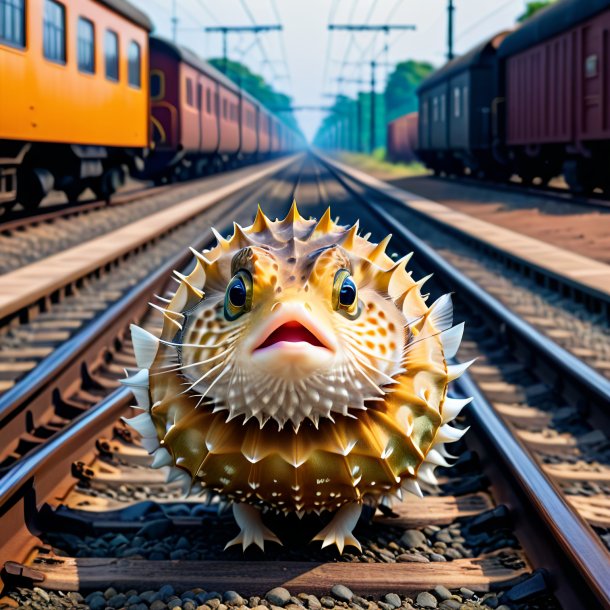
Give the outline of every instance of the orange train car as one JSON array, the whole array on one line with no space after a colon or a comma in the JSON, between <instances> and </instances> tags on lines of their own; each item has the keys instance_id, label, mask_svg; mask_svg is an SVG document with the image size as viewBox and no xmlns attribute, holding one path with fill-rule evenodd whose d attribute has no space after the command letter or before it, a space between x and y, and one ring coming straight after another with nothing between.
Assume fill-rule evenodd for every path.
<instances>
[{"instance_id":1,"label":"orange train car","mask_svg":"<svg viewBox=\"0 0 610 610\"><path fill-rule=\"evenodd\" d=\"M131 171L140 164L149 139L149 32L152 26L147 16L122 0L1 0L0 18L0 203L18 199L26 206L35 207L52 188L64 191L72 201L88 186L100 197L108 197L121 182L126 169Z\"/></svg>"}]
</instances>

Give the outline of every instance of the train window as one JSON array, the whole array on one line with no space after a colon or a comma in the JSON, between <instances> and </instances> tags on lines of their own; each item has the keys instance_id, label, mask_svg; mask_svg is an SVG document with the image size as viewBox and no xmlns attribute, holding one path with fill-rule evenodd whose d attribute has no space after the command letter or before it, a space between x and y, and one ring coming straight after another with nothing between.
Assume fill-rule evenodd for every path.
<instances>
[{"instance_id":1,"label":"train window","mask_svg":"<svg viewBox=\"0 0 610 610\"><path fill-rule=\"evenodd\" d=\"M212 101L211 89L209 88L207 89L206 90L206 110L208 114L212 114L212 106L211 99Z\"/></svg>"},{"instance_id":2,"label":"train window","mask_svg":"<svg viewBox=\"0 0 610 610\"><path fill-rule=\"evenodd\" d=\"M467 86L464 86L462 92L462 104L464 109L464 113L467 114L468 112L468 93L469 91Z\"/></svg>"},{"instance_id":3,"label":"train window","mask_svg":"<svg viewBox=\"0 0 610 610\"><path fill-rule=\"evenodd\" d=\"M94 47L94 26L91 21L80 16L78 20L77 43L77 58L78 68L81 72L93 74L95 70Z\"/></svg>"},{"instance_id":4,"label":"train window","mask_svg":"<svg viewBox=\"0 0 610 610\"><path fill-rule=\"evenodd\" d=\"M66 59L65 32L65 7L61 4L52 0L45 0L43 23L43 53L45 58L58 63L65 63Z\"/></svg>"},{"instance_id":5,"label":"train window","mask_svg":"<svg viewBox=\"0 0 610 610\"><path fill-rule=\"evenodd\" d=\"M222 103L223 113L223 118L226 119L227 119L227 100L225 99L223 99L223 105Z\"/></svg>"},{"instance_id":6,"label":"train window","mask_svg":"<svg viewBox=\"0 0 610 610\"><path fill-rule=\"evenodd\" d=\"M128 50L128 84L139 89L141 86L141 53L140 46L136 41L131 41Z\"/></svg>"},{"instance_id":7,"label":"train window","mask_svg":"<svg viewBox=\"0 0 610 610\"><path fill-rule=\"evenodd\" d=\"M461 114L461 91L459 87L455 87L454 90L454 114L455 118L460 118Z\"/></svg>"},{"instance_id":8,"label":"train window","mask_svg":"<svg viewBox=\"0 0 610 610\"><path fill-rule=\"evenodd\" d=\"M587 79L594 78L598 77L598 57L595 53L586 57L585 62L585 75Z\"/></svg>"},{"instance_id":9,"label":"train window","mask_svg":"<svg viewBox=\"0 0 610 610\"><path fill-rule=\"evenodd\" d=\"M438 98L434 96L433 101L433 122L438 122L439 117L438 108Z\"/></svg>"},{"instance_id":10,"label":"train window","mask_svg":"<svg viewBox=\"0 0 610 610\"><path fill-rule=\"evenodd\" d=\"M194 106L193 91L193 86L192 79L190 78L186 78L186 101L187 105L192 106Z\"/></svg>"},{"instance_id":11,"label":"train window","mask_svg":"<svg viewBox=\"0 0 610 610\"><path fill-rule=\"evenodd\" d=\"M21 47L25 47L25 0L0 0L0 43L6 43L12 46Z\"/></svg>"},{"instance_id":12,"label":"train window","mask_svg":"<svg viewBox=\"0 0 610 610\"><path fill-rule=\"evenodd\" d=\"M198 82L197 87L197 107L200 111L202 110L203 92L202 84Z\"/></svg>"},{"instance_id":13,"label":"train window","mask_svg":"<svg viewBox=\"0 0 610 610\"><path fill-rule=\"evenodd\" d=\"M445 122L446 118L446 95L442 93L441 100L441 106L440 111L441 119L440 117L441 122Z\"/></svg>"},{"instance_id":14,"label":"train window","mask_svg":"<svg viewBox=\"0 0 610 610\"><path fill-rule=\"evenodd\" d=\"M152 70L150 76L150 94L152 100L158 100L163 99L164 95L164 78L163 73L158 70Z\"/></svg>"},{"instance_id":15,"label":"train window","mask_svg":"<svg viewBox=\"0 0 610 610\"><path fill-rule=\"evenodd\" d=\"M105 72L106 76L109 80L118 81L119 79L119 52L118 35L113 30L106 30L105 35L104 49L105 59Z\"/></svg>"}]
</instances>

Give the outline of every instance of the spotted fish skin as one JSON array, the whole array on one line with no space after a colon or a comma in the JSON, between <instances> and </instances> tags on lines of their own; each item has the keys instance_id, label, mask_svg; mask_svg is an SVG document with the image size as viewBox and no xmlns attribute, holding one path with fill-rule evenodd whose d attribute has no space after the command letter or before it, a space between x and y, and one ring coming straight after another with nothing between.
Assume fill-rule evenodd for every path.
<instances>
[{"instance_id":1,"label":"spotted fish skin","mask_svg":"<svg viewBox=\"0 0 610 610\"><path fill-rule=\"evenodd\" d=\"M406 490L421 496L418 480L434 483L434 467L447 465L445 443L457 441L464 432L448 425L468 402L447 397L448 384L468 366L447 363L456 355L464 325L452 326L452 304L447 294L428 307L420 291L425 280L415 281L407 270L410 254L395 262L385 253L389 237L376 244L359 234L359 225L343 226L332 220L329 208L319 221L301 217L295 202L285 219L272 221L259 209L253 224L243 228L235 223L233 235L226 239L216 233L217 244L208 251L194 253L196 266L188 276L177 274L178 288L170 302L158 308L164 318L160 338L133 326L132 335L139 372L126 379L143 413L127 421L138 430L156 468L169 466L169 478L182 480L187 492L215 494L232 503L241 534L230 543L264 546L264 540L278 540L261 522L258 509L298 513L332 511L336 517L317 537L326 545L359 545L351 533L363 503L386 503ZM296 331L299 339L284 339Z\"/></svg>"}]
</instances>

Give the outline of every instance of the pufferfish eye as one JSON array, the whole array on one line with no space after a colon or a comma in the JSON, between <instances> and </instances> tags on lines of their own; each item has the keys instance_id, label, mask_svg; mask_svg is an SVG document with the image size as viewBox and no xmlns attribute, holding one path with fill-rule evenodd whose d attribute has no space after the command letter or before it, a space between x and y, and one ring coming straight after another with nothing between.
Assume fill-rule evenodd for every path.
<instances>
[{"instance_id":1,"label":"pufferfish eye","mask_svg":"<svg viewBox=\"0 0 610 610\"><path fill-rule=\"evenodd\" d=\"M224 304L224 315L227 320L234 320L251 309L253 287L252 282L252 278L249 272L245 270L239 270L229 283L226 290Z\"/></svg>"},{"instance_id":2,"label":"pufferfish eye","mask_svg":"<svg viewBox=\"0 0 610 610\"><path fill-rule=\"evenodd\" d=\"M341 269L335 275L333 286L333 305L334 309L350 318L354 318L359 315L358 298L358 294L356 285L349 271L345 269Z\"/></svg>"}]
</instances>

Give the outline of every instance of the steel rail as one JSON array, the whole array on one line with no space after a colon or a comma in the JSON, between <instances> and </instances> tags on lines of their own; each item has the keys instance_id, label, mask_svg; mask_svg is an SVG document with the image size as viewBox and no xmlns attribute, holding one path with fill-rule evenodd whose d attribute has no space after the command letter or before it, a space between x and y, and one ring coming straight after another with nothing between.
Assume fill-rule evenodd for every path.
<instances>
[{"instance_id":1,"label":"steel rail","mask_svg":"<svg viewBox=\"0 0 610 610\"><path fill-rule=\"evenodd\" d=\"M130 191L116 193L110 201L95 199L82 201L75 204L66 203L46 206L38 209L35 213L29 213L9 214L10 218L4 219L0 214L0 233L14 232L30 226L97 210L108 207L120 207L149 196L161 193L173 187L169 185L161 185L138 188Z\"/></svg>"},{"instance_id":2,"label":"steel rail","mask_svg":"<svg viewBox=\"0 0 610 610\"><path fill-rule=\"evenodd\" d=\"M82 450L85 445L99 434L101 429L117 421L122 412L134 401L129 387L122 386L94 406L77 417L72 422L42 445L20 460L0 481L0 518L3 507L7 506L16 496L20 496L25 486L33 484L36 476L49 470L53 470L55 465L60 459L64 459L67 451L71 455ZM56 473L56 477L64 478L65 473Z\"/></svg>"},{"instance_id":3,"label":"steel rail","mask_svg":"<svg viewBox=\"0 0 610 610\"><path fill-rule=\"evenodd\" d=\"M605 608L610 608L610 561L607 551L597 536L569 505L555 486L541 470L535 460L516 438L467 372L454 382L464 396L473 396L473 403L468 409L468 417L472 418L494 446L494 451L499 454L505 467L509 470L537 514L541 516L553 539L558 542L563 551L577 568L582 578Z\"/></svg>"},{"instance_id":4,"label":"steel rail","mask_svg":"<svg viewBox=\"0 0 610 610\"><path fill-rule=\"evenodd\" d=\"M588 196L576 194L569 190L547 185L526 185L512 181L505 182L487 181L468 176L446 176L430 175L424 176L436 181L454 183L480 188L486 188L503 192L523 195L529 195L552 201L565 203L577 206L605 210L610 209L610 201L606 193L602 194L594 193Z\"/></svg>"},{"instance_id":5,"label":"steel rail","mask_svg":"<svg viewBox=\"0 0 610 610\"><path fill-rule=\"evenodd\" d=\"M487 435L498 448L506 466L511 470L532 503L543 517L545 525L557 539L579 573L605 607L610 608L610 564L608 553L595 533L568 505L546 475L542 472L533 459L514 437L475 384L466 375L461 383L466 395L475 397L476 407L469 411L487 431ZM492 296L485 292L446 261L428 245L397 221L376 202L371 202L343 179L343 172L321 158L322 162L344 187L377 215L385 225L417 252L417 256L456 286L456 290L495 319L503 335L516 337L530 350L528 356L543 359L557 389L565 389L568 379L576 390L605 406L610 405L610 382L513 313ZM348 176L364 190L385 198L386 196Z\"/></svg>"}]
</instances>

